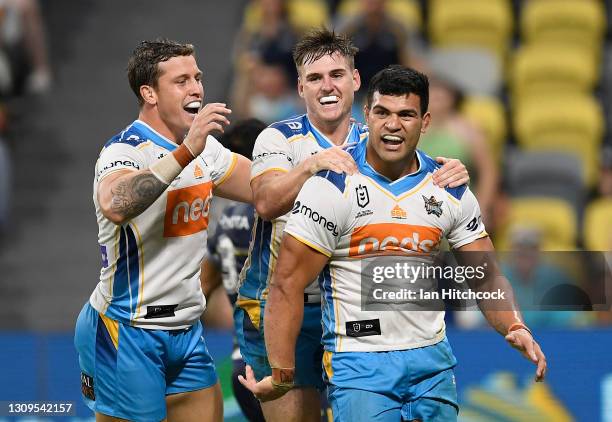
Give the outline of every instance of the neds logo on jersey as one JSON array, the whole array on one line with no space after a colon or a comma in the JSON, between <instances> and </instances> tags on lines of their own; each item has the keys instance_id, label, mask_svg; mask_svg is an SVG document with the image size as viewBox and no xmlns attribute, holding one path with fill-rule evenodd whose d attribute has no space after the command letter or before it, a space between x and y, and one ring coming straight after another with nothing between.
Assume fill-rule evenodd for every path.
<instances>
[{"instance_id":1,"label":"neds logo on jersey","mask_svg":"<svg viewBox=\"0 0 612 422\"><path fill-rule=\"evenodd\" d=\"M393 254L399 254L419 252L424 253L433 251L438 245L440 241L442 232L439 228L415 225L392 223L381 223L362 226L356 228L351 235L349 253L349 257L362 257L370 255Z\"/></svg>"},{"instance_id":2,"label":"neds logo on jersey","mask_svg":"<svg viewBox=\"0 0 612 422\"><path fill-rule=\"evenodd\" d=\"M193 186L167 191L167 198L166 211L164 221L164 237L176 237L194 234L206 229L208 225L209 203L212 196L212 182L208 182Z\"/></svg>"}]
</instances>

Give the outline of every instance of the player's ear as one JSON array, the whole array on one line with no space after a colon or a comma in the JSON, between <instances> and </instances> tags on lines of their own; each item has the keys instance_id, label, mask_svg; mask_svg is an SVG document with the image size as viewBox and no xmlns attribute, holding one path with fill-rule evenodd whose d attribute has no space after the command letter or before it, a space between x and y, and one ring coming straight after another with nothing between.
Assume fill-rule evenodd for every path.
<instances>
[{"instance_id":1,"label":"player's ear","mask_svg":"<svg viewBox=\"0 0 612 422\"><path fill-rule=\"evenodd\" d=\"M157 97L155 91L152 86L146 85L142 85L140 88L140 94L144 101L146 103L150 105L155 105L157 102Z\"/></svg>"},{"instance_id":2,"label":"player's ear","mask_svg":"<svg viewBox=\"0 0 612 422\"><path fill-rule=\"evenodd\" d=\"M303 86L302 82L301 77L298 76L297 81L297 87L298 95L302 98L304 98L303 90Z\"/></svg>"},{"instance_id":3,"label":"player's ear","mask_svg":"<svg viewBox=\"0 0 612 422\"><path fill-rule=\"evenodd\" d=\"M431 116L430 112L426 112L424 116L423 115L421 131L422 134L426 133L427 130L431 122Z\"/></svg>"},{"instance_id":4,"label":"player's ear","mask_svg":"<svg viewBox=\"0 0 612 422\"><path fill-rule=\"evenodd\" d=\"M369 106L367 102L366 103L363 108L364 118L364 120L366 124L370 124L368 122L369 110Z\"/></svg>"},{"instance_id":5,"label":"player's ear","mask_svg":"<svg viewBox=\"0 0 612 422\"><path fill-rule=\"evenodd\" d=\"M353 74L354 92L357 92L361 86L361 80L360 75L357 69L353 69Z\"/></svg>"}]
</instances>

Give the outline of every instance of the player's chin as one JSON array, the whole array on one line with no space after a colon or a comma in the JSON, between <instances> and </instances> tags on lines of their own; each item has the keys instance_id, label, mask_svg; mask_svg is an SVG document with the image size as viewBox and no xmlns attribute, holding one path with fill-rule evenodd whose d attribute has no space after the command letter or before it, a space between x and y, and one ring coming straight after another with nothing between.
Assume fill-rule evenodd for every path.
<instances>
[{"instance_id":1,"label":"player's chin","mask_svg":"<svg viewBox=\"0 0 612 422\"><path fill-rule=\"evenodd\" d=\"M182 114L182 119L186 126L189 127L191 126L196 116L196 114L191 113L184 111Z\"/></svg>"}]
</instances>

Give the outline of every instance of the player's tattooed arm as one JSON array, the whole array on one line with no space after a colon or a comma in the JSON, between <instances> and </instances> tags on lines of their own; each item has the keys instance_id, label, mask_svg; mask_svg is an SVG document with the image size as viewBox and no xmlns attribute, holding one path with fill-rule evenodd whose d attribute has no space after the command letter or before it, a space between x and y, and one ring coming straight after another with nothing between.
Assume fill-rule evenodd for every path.
<instances>
[{"instance_id":1,"label":"player's tattooed arm","mask_svg":"<svg viewBox=\"0 0 612 422\"><path fill-rule=\"evenodd\" d=\"M111 189L112 197L111 209L118 214L123 215L126 220L130 219L141 214L145 210L156 200L167 187L167 186L149 171L146 171L141 174L138 174L131 178L121 180Z\"/></svg>"},{"instance_id":2,"label":"player's tattooed arm","mask_svg":"<svg viewBox=\"0 0 612 422\"><path fill-rule=\"evenodd\" d=\"M128 171L120 172L116 175L111 175L101 181L98 191L98 197L101 209L104 216L116 224L122 224L139 215L143 212L163 193L167 186L148 170L143 170L136 172Z\"/></svg>"}]
</instances>

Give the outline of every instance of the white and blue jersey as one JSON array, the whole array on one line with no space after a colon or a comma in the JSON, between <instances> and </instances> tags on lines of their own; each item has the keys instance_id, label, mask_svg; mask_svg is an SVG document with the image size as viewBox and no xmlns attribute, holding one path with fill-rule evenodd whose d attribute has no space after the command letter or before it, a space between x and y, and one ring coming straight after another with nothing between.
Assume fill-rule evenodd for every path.
<instances>
[{"instance_id":1,"label":"white and blue jersey","mask_svg":"<svg viewBox=\"0 0 612 422\"><path fill-rule=\"evenodd\" d=\"M330 258L319 278L323 303L323 345L327 352L360 352L404 350L434 345L445 338L444 311L401 311L381 312L361 309L361 261L366 258L387 254L404 255L409 259L424 259L422 255L413 252L436 252L444 236L452 248L458 248L487 235L480 217L480 210L475 197L465 185L454 189L444 189L433 185L432 174L440 166L429 157L417 150L418 170L395 181L391 181L374 170L366 161L367 141L360 143L349 151L358 165L359 173L349 176L329 171L322 172L306 181L297 198L285 229L286 233ZM368 333L359 330L359 326L367 321L375 327Z\"/></svg>"},{"instance_id":2,"label":"white and blue jersey","mask_svg":"<svg viewBox=\"0 0 612 422\"><path fill-rule=\"evenodd\" d=\"M289 172L306 159L320 151L335 146L331 141L313 126L305 114L294 118L272 124L259 135L254 146L251 180L268 171ZM276 264L284 227L290 213L269 221L265 221L258 216L255 221L249 255L240 276L239 297L265 301L268 293L268 286ZM357 124L352 124L344 144L360 143L367 135L367 129ZM318 287L315 282L306 290L307 294L319 296Z\"/></svg>"},{"instance_id":3,"label":"white and blue jersey","mask_svg":"<svg viewBox=\"0 0 612 422\"><path fill-rule=\"evenodd\" d=\"M211 136L207 137L205 150L181 172L155 202L139 215L120 226L103 217L97 197L98 186L101 180L119 170L139 170L147 168L179 146L158 133L142 121L136 120L123 131L108 141L102 150L96 163L93 196L99 229L98 240L102 254L102 265L99 282L89 300L94 309L110 319L141 328L160 329L185 329L198 321L205 307L205 299L199 282L200 265L204 255L207 236L209 205L214 189L230 175L236 163L236 156Z\"/></svg>"}]
</instances>

